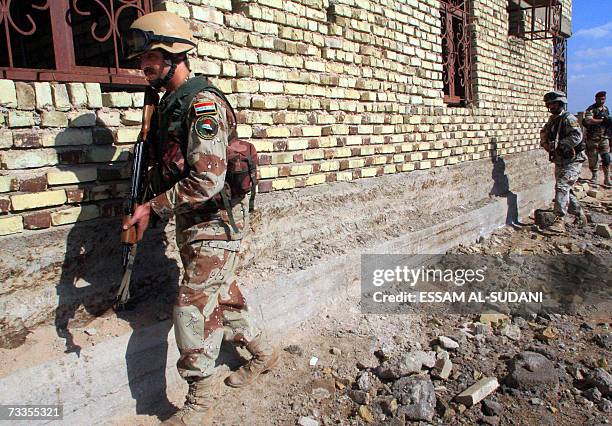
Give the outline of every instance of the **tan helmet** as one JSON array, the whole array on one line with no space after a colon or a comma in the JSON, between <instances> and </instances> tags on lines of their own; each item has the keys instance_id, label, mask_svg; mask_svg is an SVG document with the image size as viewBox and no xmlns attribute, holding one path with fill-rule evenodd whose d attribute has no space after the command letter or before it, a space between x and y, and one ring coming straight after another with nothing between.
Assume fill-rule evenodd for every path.
<instances>
[{"instance_id":1,"label":"tan helmet","mask_svg":"<svg viewBox=\"0 0 612 426\"><path fill-rule=\"evenodd\" d=\"M192 34L188 24L181 18L173 13L165 11L159 11L143 15L132 23L129 30L122 37L122 43L124 55L127 59L133 58L147 51L155 49L162 49L167 52L172 54L185 53L193 49L196 45L192 39Z\"/></svg>"}]
</instances>

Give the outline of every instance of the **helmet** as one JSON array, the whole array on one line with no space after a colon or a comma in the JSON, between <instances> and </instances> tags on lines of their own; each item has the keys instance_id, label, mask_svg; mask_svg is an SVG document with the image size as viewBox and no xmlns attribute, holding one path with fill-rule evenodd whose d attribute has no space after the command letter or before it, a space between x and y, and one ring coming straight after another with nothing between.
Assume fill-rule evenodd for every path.
<instances>
[{"instance_id":1,"label":"helmet","mask_svg":"<svg viewBox=\"0 0 612 426\"><path fill-rule=\"evenodd\" d=\"M560 103L566 104L568 101L565 93L561 91L553 91L545 94L543 100L546 104L554 102L562 102Z\"/></svg>"},{"instance_id":2,"label":"helmet","mask_svg":"<svg viewBox=\"0 0 612 426\"><path fill-rule=\"evenodd\" d=\"M185 53L193 49L196 45L192 40L192 35L188 24L181 18L175 14L165 11L159 11L144 15L134 21L127 32L123 34L121 39L123 54L126 59L131 59L145 52L155 49L161 49L171 54Z\"/></svg>"}]
</instances>

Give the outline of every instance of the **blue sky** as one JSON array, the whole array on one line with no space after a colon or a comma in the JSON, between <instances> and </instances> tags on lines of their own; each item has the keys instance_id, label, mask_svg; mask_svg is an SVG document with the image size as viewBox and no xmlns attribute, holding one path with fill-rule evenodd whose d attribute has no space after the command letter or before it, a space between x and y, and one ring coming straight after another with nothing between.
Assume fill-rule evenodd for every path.
<instances>
[{"instance_id":1,"label":"blue sky","mask_svg":"<svg viewBox=\"0 0 612 426\"><path fill-rule=\"evenodd\" d=\"M569 111L574 112L583 111L594 102L594 94L601 89L608 92L608 106L612 105L612 0L573 0L572 36L568 41L568 81Z\"/></svg>"}]
</instances>

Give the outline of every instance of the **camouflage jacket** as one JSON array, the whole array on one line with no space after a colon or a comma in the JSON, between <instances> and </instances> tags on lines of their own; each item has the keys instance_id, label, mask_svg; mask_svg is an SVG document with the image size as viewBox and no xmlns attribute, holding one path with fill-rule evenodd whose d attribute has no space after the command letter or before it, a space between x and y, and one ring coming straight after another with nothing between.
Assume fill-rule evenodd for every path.
<instances>
[{"instance_id":1,"label":"camouflage jacket","mask_svg":"<svg viewBox=\"0 0 612 426\"><path fill-rule=\"evenodd\" d=\"M238 203L231 209L239 232L235 233L231 228L227 213L223 207L220 192L224 189L226 169L226 151L229 139L235 137L236 124L230 108L223 99L209 91L201 91L190 101L178 87L177 91L165 95L161 100L152 124L153 137L149 152L149 192L154 196L150 199L152 210L162 218L176 217L176 232L179 245L198 240L238 240L242 238L242 231L248 227L248 204L244 200ZM180 115L180 111L185 102L191 102L185 117Z\"/></svg>"},{"instance_id":2,"label":"camouflage jacket","mask_svg":"<svg viewBox=\"0 0 612 426\"><path fill-rule=\"evenodd\" d=\"M586 126L587 132L587 138L592 141L600 141L609 138L608 130L604 124L594 125L590 124L590 120L596 118L601 118L604 116L609 116L609 111L607 106L597 107L598 106L595 104L590 105L585 112L584 120L588 126Z\"/></svg>"},{"instance_id":3,"label":"camouflage jacket","mask_svg":"<svg viewBox=\"0 0 612 426\"><path fill-rule=\"evenodd\" d=\"M563 158L558 151L566 149L576 149L582 142L582 132L577 119L573 114L564 111L557 115L551 115L548 121L542 129L540 133L541 137L541 146L557 139L559 149L555 152L554 159L555 164L562 165L568 164L577 161L585 161L586 157L583 149L571 158Z\"/></svg>"}]
</instances>

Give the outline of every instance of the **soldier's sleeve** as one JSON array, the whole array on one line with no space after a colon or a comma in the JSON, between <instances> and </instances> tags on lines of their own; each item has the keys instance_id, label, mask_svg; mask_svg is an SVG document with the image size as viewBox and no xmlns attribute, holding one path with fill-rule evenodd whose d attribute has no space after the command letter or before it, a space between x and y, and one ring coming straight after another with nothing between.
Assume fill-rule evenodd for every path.
<instances>
[{"instance_id":1,"label":"soldier's sleeve","mask_svg":"<svg viewBox=\"0 0 612 426\"><path fill-rule=\"evenodd\" d=\"M593 110L593 106L589 106L585 112L584 119L585 120L587 124L591 124L591 121L594 117Z\"/></svg>"},{"instance_id":2,"label":"soldier's sleeve","mask_svg":"<svg viewBox=\"0 0 612 426\"><path fill-rule=\"evenodd\" d=\"M190 170L188 176L180 180L171 188L151 200L151 206L154 211L163 218L167 218L173 214L189 212L200 208L223 189L226 172L226 149L228 142L228 127L226 121L227 114L223 105L218 97L209 92L200 92L194 99L189 114L189 122L188 143L186 153L186 159Z\"/></svg>"},{"instance_id":3,"label":"soldier's sleeve","mask_svg":"<svg viewBox=\"0 0 612 426\"><path fill-rule=\"evenodd\" d=\"M559 145L563 145L569 148L573 148L580 144L582 140L582 131L577 119L574 115L570 114L564 119L564 128L563 137L560 136Z\"/></svg>"},{"instance_id":4,"label":"soldier's sleeve","mask_svg":"<svg viewBox=\"0 0 612 426\"><path fill-rule=\"evenodd\" d=\"M549 132L550 119L542 128L540 131L540 145L542 148L545 144L549 142L548 138Z\"/></svg>"}]
</instances>

